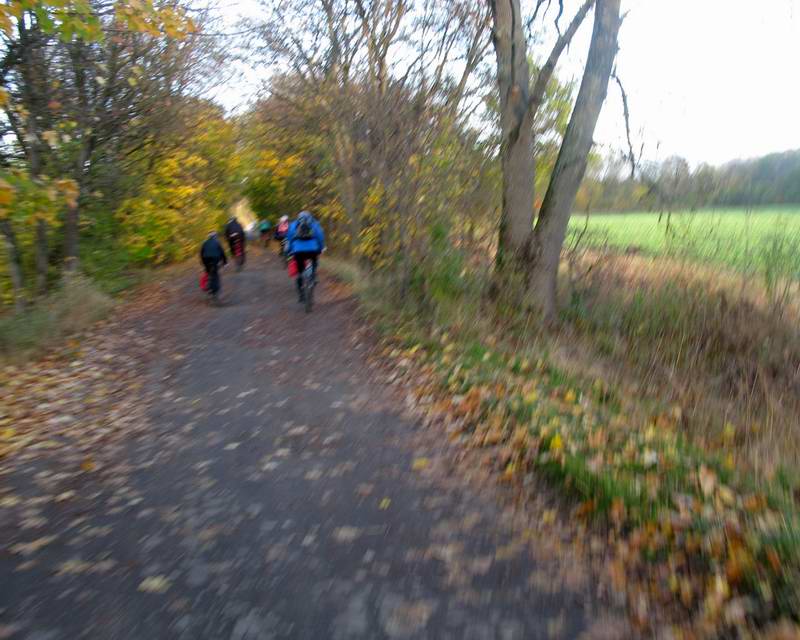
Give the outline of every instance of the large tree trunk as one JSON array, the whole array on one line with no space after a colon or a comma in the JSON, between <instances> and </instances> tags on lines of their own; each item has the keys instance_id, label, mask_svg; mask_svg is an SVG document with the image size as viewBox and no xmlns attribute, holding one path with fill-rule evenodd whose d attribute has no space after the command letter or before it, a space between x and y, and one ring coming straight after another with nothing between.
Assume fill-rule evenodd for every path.
<instances>
[{"instance_id":1,"label":"large tree trunk","mask_svg":"<svg viewBox=\"0 0 800 640\"><path fill-rule=\"evenodd\" d=\"M42 295L46 293L47 289L47 281L49 261L48 256L47 222L40 218L37 222L36 230L35 253L35 257L37 273L36 285L38 294Z\"/></svg>"},{"instance_id":2,"label":"large tree trunk","mask_svg":"<svg viewBox=\"0 0 800 640\"><path fill-rule=\"evenodd\" d=\"M501 273L509 269L521 271L530 251L533 225L534 177L533 132L528 124L530 75L527 58L525 38L519 0L490 0L493 22L493 40L497 61L497 72L500 101L501 146L500 153L503 178L502 189L502 208L497 259L498 268Z\"/></svg>"},{"instance_id":3,"label":"large tree trunk","mask_svg":"<svg viewBox=\"0 0 800 640\"><path fill-rule=\"evenodd\" d=\"M586 66L577 98L539 215L534 233L532 270L529 291L533 305L540 308L545 318L552 318L557 308L557 282L560 256L574 200L585 172L588 157L597 120L606 95L608 83L617 49L617 37L620 24L620 0L597 0L594 25Z\"/></svg>"},{"instance_id":4,"label":"large tree trunk","mask_svg":"<svg viewBox=\"0 0 800 640\"><path fill-rule=\"evenodd\" d=\"M24 306L23 289L23 280L18 243L10 220L6 219L0 219L0 232L3 236L6 245L6 249L8 257L8 267L13 289L15 311L19 313L23 310Z\"/></svg>"}]
</instances>

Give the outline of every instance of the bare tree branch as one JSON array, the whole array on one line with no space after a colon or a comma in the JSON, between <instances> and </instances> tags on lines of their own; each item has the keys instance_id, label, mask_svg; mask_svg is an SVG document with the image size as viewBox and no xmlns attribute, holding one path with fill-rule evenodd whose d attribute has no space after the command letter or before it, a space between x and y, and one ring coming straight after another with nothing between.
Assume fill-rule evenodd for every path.
<instances>
[{"instance_id":1,"label":"bare tree branch","mask_svg":"<svg viewBox=\"0 0 800 640\"><path fill-rule=\"evenodd\" d=\"M596 0L586 0L576 14L565 32L557 40L546 62L540 71L529 97L530 121L532 122L535 115L544 98L547 86L553 74L559 58L565 48L572 39Z\"/></svg>"},{"instance_id":2,"label":"bare tree branch","mask_svg":"<svg viewBox=\"0 0 800 640\"><path fill-rule=\"evenodd\" d=\"M628 98L622 82L617 73L615 68L612 73L612 77L615 81L620 90L622 101L628 151L626 157L630 165L630 176L633 181L635 177L637 162L632 143L630 124L630 116Z\"/></svg>"}]
</instances>

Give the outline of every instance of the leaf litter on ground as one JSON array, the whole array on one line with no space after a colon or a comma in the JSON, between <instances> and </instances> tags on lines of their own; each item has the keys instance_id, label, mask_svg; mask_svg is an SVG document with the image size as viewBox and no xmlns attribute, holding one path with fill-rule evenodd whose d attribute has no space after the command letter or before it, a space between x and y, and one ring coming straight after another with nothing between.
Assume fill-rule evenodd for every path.
<instances>
[{"instance_id":1,"label":"leaf litter on ground","mask_svg":"<svg viewBox=\"0 0 800 640\"><path fill-rule=\"evenodd\" d=\"M724 635L800 638L800 529L794 497L783 495L737 469L730 452L703 450L689 443L680 429L681 407L674 407L651 416L644 425L632 418L638 398L625 398L612 409L606 399L616 393L601 381L570 380L546 361L510 349L504 353L500 339L477 348L451 333L421 331L394 323L384 338L382 356L395 365L394 384L408 385L407 406L422 414L429 423L445 425L448 435L468 447L487 451L486 460L508 481L522 480L530 471L545 475L579 502L571 511L578 527L595 536L610 556L605 571L640 630L680 637L714 637ZM556 520L556 510L545 510L541 521L546 527ZM429 466L427 458L413 460L413 471Z\"/></svg>"}]
</instances>

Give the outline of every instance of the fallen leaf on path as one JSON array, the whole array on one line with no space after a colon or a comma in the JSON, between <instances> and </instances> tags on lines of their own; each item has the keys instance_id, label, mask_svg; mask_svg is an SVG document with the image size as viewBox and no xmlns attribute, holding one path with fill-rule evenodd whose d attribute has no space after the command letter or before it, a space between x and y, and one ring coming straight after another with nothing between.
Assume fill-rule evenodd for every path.
<instances>
[{"instance_id":1,"label":"fallen leaf on path","mask_svg":"<svg viewBox=\"0 0 800 640\"><path fill-rule=\"evenodd\" d=\"M413 461L412 466L412 470L423 470L429 466L430 462L428 458L422 457L423 458L418 458Z\"/></svg>"},{"instance_id":2,"label":"fallen leaf on path","mask_svg":"<svg viewBox=\"0 0 800 640\"><path fill-rule=\"evenodd\" d=\"M340 543L351 543L361 535L361 530L355 527L347 526L335 528L333 536L336 541Z\"/></svg>"},{"instance_id":3,"label":"fallen leaf on path","mask_svg":"<svg viewBox=\"0 0 800 640\"><path fill-rule=\"evenodd\" d=\"M380 502L379 507L382 511L388 509L391 503L391 499L387 498L383 498Z\"/></svg>"},{"instance_id":4,"label":"fallen leaf on path","mask_svg":"<svg viewBox=\"0 0 800 640\"><path fill-rule=\"evenodd\" d=\"M9 550L13 553L25 556L30 555L38 551L55 540L57 536L45 536L27 543L18 543L11 546Z\"/></svg>"},{"instance_id":5,"label":"fallen leaf on path","mask_svg":"<svg viewBox=\"0 0 800 640\"><path fill-rule=\"evenodd\" d=\"M138 588L139 591L150 593L161 594L166 592L170 588L171 584L169 580L164 575L159 575L155 576L149 577L142 581Z\"/></svg>"}]
</instances>

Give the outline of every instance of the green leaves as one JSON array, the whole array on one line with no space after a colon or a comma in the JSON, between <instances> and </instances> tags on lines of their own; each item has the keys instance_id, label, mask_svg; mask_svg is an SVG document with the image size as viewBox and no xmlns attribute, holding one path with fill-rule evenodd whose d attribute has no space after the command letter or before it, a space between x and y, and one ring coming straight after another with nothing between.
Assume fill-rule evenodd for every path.
<instances>
[{"instance_id":1,"label":"green leaves","mask_svg":"<svg viewBox=\"0 0 800 640\"><path fill-rule=\"evenodd\" d=\"M104 38L104 25L88 0L11 0L0 6L0 30L9 38L14 38L17 23L26 11L34 15L38 25L43 32L56 36L64 42L70 42L75 39L100 43ZM117 3L114 17L119 26L129 30L147 33L154 36L164 36L175 39L185 38L188 34L196 32L197 27L181 7L167 6L156 8L151 2L133 1Z\"/></svg>"}]
</instances>

